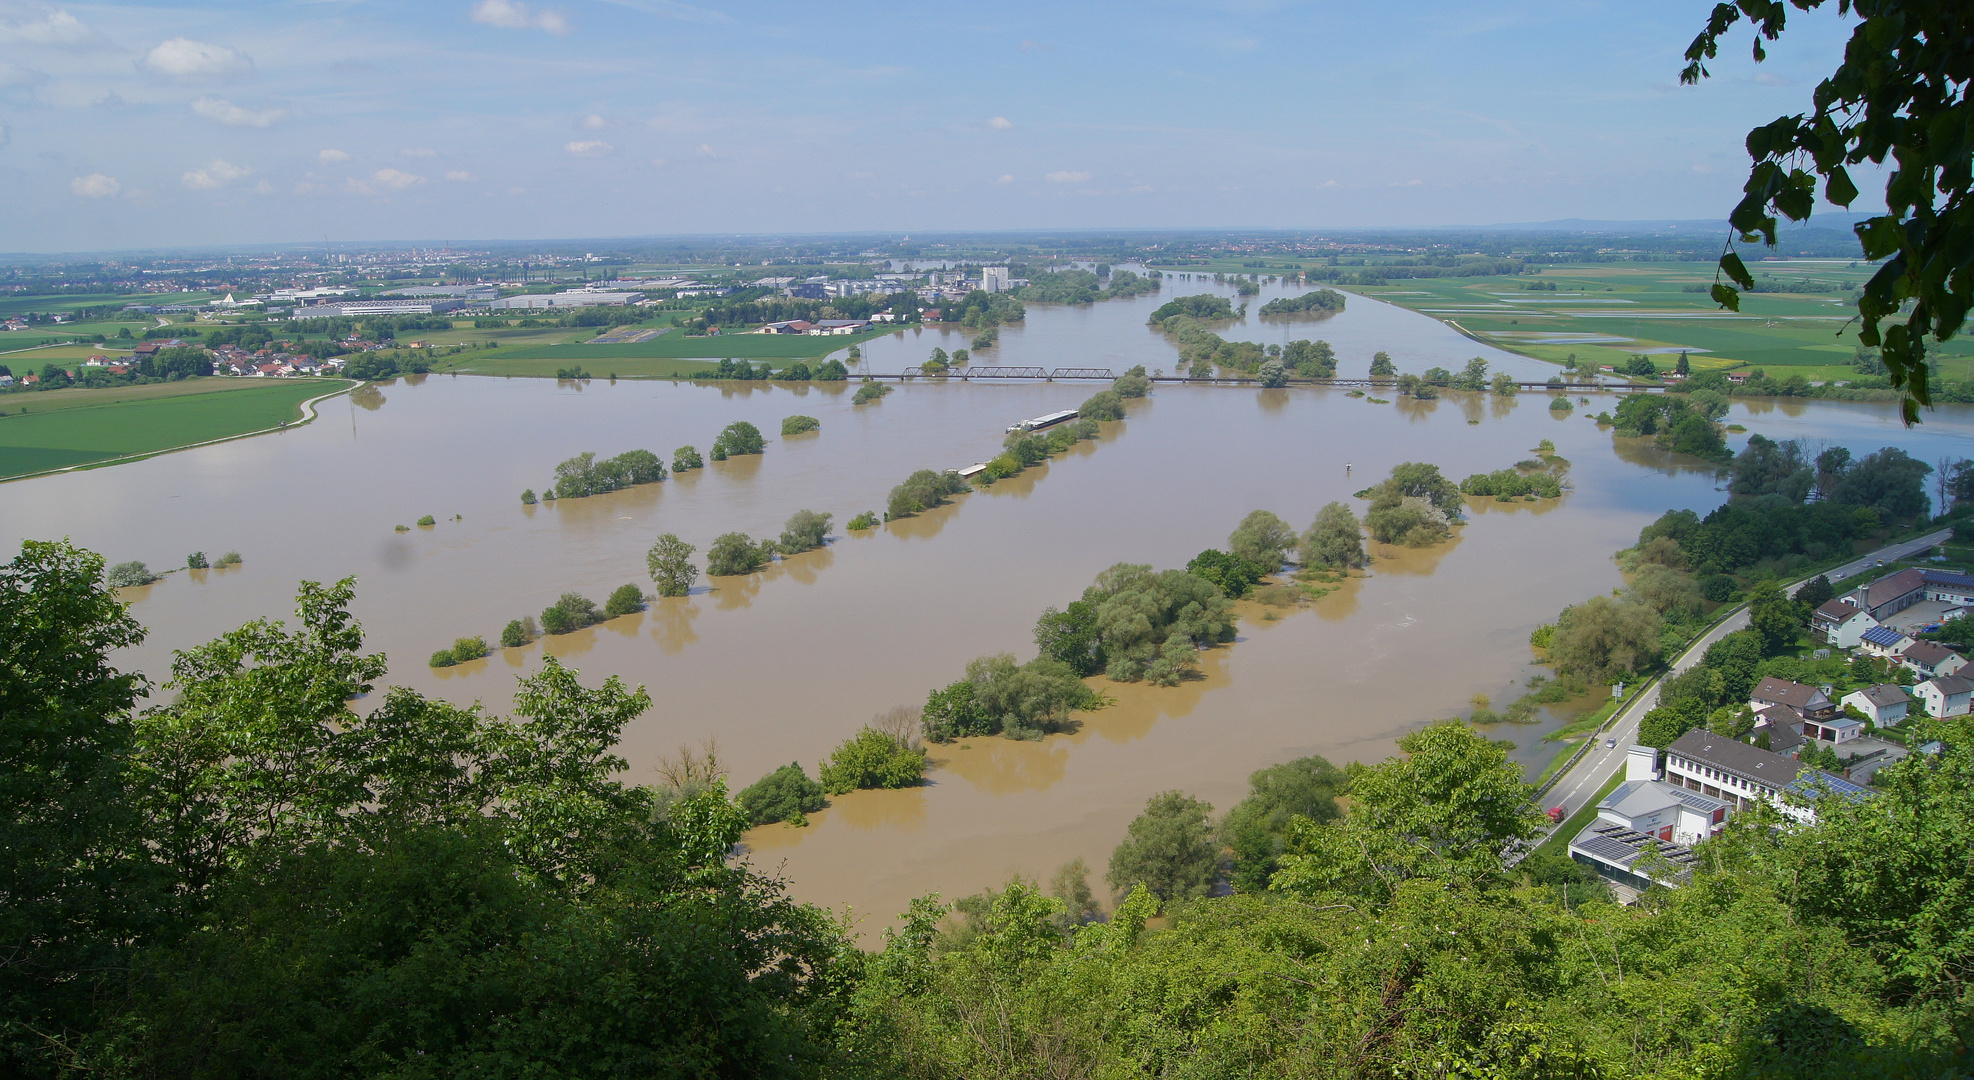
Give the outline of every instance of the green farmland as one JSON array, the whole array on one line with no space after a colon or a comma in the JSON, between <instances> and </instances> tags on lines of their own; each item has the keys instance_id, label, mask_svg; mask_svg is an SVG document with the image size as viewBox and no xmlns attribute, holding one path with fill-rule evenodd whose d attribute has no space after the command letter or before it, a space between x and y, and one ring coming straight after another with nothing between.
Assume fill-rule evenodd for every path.
<instances>
[{"instance_id":1,"label":"green farmland","mask_svg":"<svg viewBox=\"0 0 1974 1080\"><path fill-rule=\"evenodd\" d=\"M1571 354L1591 365L1617 365L1634 354L1649 354L1661 369L1670 368L1683 348L1695 369L1781 369L1817 381L1848 379L1856 374L1850 363L1857 347L1854 294L1847 287L1864 282L1876 268L1842 259L1751 262L1764 291L1743 294L1741 313L1723 311L1703 292L1688 287L1712 285L1712 263L1603 264L1545 267L1539 275L1406 280L1353 290L1441 319L1499 348L1558 363ZM1974 340L1964 338L1928 348L1943 378L1964 380L1974 376Z\"/></svg>"},{"instance_id":2,"label":"green farmland","mask_svg":"<svg viewBox=\"0 0 1974 1080\"><path fill-rule=\"evenodd\" d=\"M70 467L156 453L265 429L300 418L299 403L352 384L330 379L260 380L210 378L141 386L0 394L0 480Z\"/></svg>"}]
</instances>

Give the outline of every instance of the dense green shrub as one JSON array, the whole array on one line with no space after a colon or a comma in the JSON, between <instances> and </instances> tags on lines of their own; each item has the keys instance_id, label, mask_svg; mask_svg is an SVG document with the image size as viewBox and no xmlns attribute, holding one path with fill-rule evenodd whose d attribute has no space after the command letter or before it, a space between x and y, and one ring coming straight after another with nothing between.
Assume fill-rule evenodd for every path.
<instances>
[{"instance_id":1,"label":"dense green shrub","mask_svg":"<svg viewBox=\"0 0 1974 1080\"><path fill-rule=\"evenodd\" d=\"M820 430L820 421L814 417L802 415L794 415L783 419L781 426L781 435L785 437Z\"/></svg>"},{"instance_id":2,"label":"dense green shrub","mask_svg":"<svg viewBox=\"0 0 1974 1080\"><path fill-rule=\"evenodd\" d=\"M846 531L861 531L875 528L881 521L875 511L865 511L852 518L846 525Z\"/></svg>"},{"instance_id":3,"label":"dense green shrub","mask_svg":"<svg viewBox=\"0 0 1974 1080\"><path fill-rule=\"evenodd\" d=\"M523 505L533 505L537 504L537 498L533 489L525 489L521 495L520 500Z\"/></svg>"},{"instance_id":4,"label":"dense green shrub","mask_svg":"<svg viewBox=\"0 0 1974 1080\"><path fill-rule=\"evenodd\" d=\"M837 795L868 788L899 788L916 786L921 783L926 766L926 756L923 750L906 746L889 734L868 726L838 746L829 759L819 767L820 784L828 794Z\"/></svg>"},{"instance_id":5,"label":"dense green shrub","mask_svg":"<svg viewBox=\"0 0 1974 1080\"><path fill-rule=\"evenodd\" d=\"M635 584L626 584L617 588L607 597L604 607L605 614L611 617L626 615L643 609L645 605L644 596L641 589Z\"/></svg>"},{"instance_id":6,"label":"dense green shrub","mask_svg":"<svg viewBox=\"0 0 1974 1080\"><path fill-rule=\"evenodd\" d=\"M696 448L690 445L680 447L674 452L672 466L673 472L681 472L704 467L704 462Z\"/></svg>"},{"instance_id":7,"label":"dense green shrub","mask_svg":"<svg viewBox=\"0 0 1974 1080\"><path fill-rule=\"evenodd\" d=\"M1078 410L1080 417L1101 421L1112 421L1124 419L1124 412L1121 396L1115 390L1103 390L1087 399Z\"/></svg>"},{"instance_id":8,"label":"dense green shrub","mask_svg":"<svg viewBox=\"0 0 1974 1080\"><path fill-rule=\"evenodd\" d=\"M503 647L511 648L525 646L535 638L532 616L525 619L511 620L503 629L500 640Z\"/></svg>"},{"instance_id":9,"label":"dense green shrub","mask_svg":"<svg viewBox=\"0 0 1974 1080\"><path fill-rule=\"evenodd\" d=\"M563 634L587 627L601 619L593 602L575 592L565 592L558 600L543 611L540 622L543 629L549 634Z\"/></svg>"},{"instance_id":10,"label":"dense green shrub","mask_svg":"<svg viewBox=\"0 0 1974 1080\"><path fill-rule=\"evenodd\" d=\"M884 396L892 392L892 386L870 380L866 380L855 393L852 400L853 405L860 405L879 400Z\"/></svg>"},{"instance_id":11,"label":"dense green shrub","mask_svg":"<svg viewBox=\"0 0 1974 1080\"><path fill-rule=\"evenodd\" d=\"M998 734L1017 739L1034 739L1063 729L1072 711L1096 707L1103 699L1082 683L1072 666L1046 654L1026 664L1017 664L1013 655L1005 653L969 661L964 679L931 693L919 716L925 737L937 743L963 737Z\"/></svg>"},{"instance_id":12,"label":"dense green shrub","mask_svg":"<svg viewBox=\"0 0 1974 1080\"><path fill-rule=\"evenodd\" d=\"M731 532L717 537L709 548L707 571L710 576L733 576L754 573L766 565L777 548L773 540L756 544L745 533Z\"/></svg>"},{"instance_id":13,"label":"dense green shrub","mask_svg":"<svg viewBox=\"0 0 1974 1080\"><path fill-rule=\"evenodd\" d=\"M1236 598L1246 596L1261 579L1273 571L1268 567L1217 549L1206 549L1187 563L1186 571L1219 587L1226 596Z\"/></svg>"},{"instance_id":14,"label":"dense green shrub","mask_svg":"<svg viewBox=\"0 0 1974 1080\"><path fill-rule=\"evenodd\" d=\"M1137 365L1115 380L1111 388L1121 398L1128 399L1145 397L1151 388L1151 381L1144 365Z\"/></svg>"},{"instance_id":15,"label":"dense green shrub","mask_svg":"<svg viewBox=\"0 0 1974 1080\"><path fill-rule=\"evenodd\" d=\"M739 793L735 801L753 825L781 822L797 825L807 825L806 814L821 810L827 805L822 785L809 778L799 763L792 763L771 772Z\"/></svg>"},{"instance_id":16,"label":"dense green shrub","mask_svg":"<svg viewBox=\"0 0 1974 1080\"><path fill-rule=\"evenodd\" d=\"M833 515L804 509L798 511L788 519L777 545L779 551L785 554L792 554L811 550L823 546L826 541Z\"/></svg>"},{"instance_id":17,"label":"dense green shrub","mask_svg":"<svg viewBox=\"0 0 1974 1080\"><path fill-rule=\"evenodd\" d=\"M131 561L113 565L107 572L105 580L109 587L116 588L146 585L158 580L158 575L152 574L143 561Z\"/></svg>"},{"instance_id":18,"label":"dense green shrub","mask_svg":"<svg viewBox=\"0 0 1974 1080\"><path fill-rule=\"evenodd\" d=\"M825 360L816 370L813 377L814 381L823 382L847 381L848 372L846 367L841 361L834 359Z\"/></svg>"},{"instance_id":19,"label":"dense green shrub","mask_svg":"<svg viewBox=\"0 0 1974 1080\"><path fill-rule=\"evenodd\" d=\"M243 562L243 557L238 551L230 551L220 557L215 565L219 567L227 567L239 565Z\"/></svg>"},{"instance_id":20,"label":"dense green shrub","mask_svg":"<svg viewBox=\"0 0 1974 1080\"><path fill-rule=\"evenodd\" d=\"M954 471L936 472L932 470L919 470L893 488L888 499L886 519L890 520L909 516L943 504L948 497L969 490L966 482Z\"/></svg>"},{"instance_id":21,"label":"dense green shrub","mask_svg":"<svg viewBox=\"0 0 1974 1080\"><path fill-rule=\"evenodd\" d=\"M764 451L764 439L758 428L748 422L738 421L727 426L716 439L711 450L713 460L726 460L729 456L760 454Z\"/></svg>"},{"instance_id":22,"label":"dense green shrub","mask_svg":"<svg viewBox=\"0 0 1974 1080\"><path fill-rule=\"evenodd\" d=\"M187 556L186 564L188 569L209 569L209 563L203 551L195 551Z\"/></svg>"},{"instance_id":23,"label":"dense green shrub","mask_svg":"<svg viewBox=\"0 0 1974 1080\"><path fill-rule=\"evenodd\" d=\"M654 453L646 450L631 450L612 458L599 461L592 452L585 452L556 466L553 493L557 498L578 498L617 490L634 485L658 482L665 479L666 473L664 466Z\"/></svg>"},{"instance_id":24,"label":"dense green shrub","mask_svg":"<svg viewBox=\"0 0 1974 1080\"><path fill-rule=\"evenodd\" d=\"M416 523L419 527L431 527L435 525L435 516L428 514L419 518Z\"/></svg>"}]
</instances>

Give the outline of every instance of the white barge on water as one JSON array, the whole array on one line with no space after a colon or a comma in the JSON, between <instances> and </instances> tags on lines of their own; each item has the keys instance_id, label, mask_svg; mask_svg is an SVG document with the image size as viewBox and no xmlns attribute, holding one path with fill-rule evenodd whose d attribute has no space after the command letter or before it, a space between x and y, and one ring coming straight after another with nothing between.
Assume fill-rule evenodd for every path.
<instances>
[{"instance_id":1,"label":"white barge on water","mask_svg":"<svg viewBox=\"0 0 1974 1080\"><path fill-rule=\"evenodd\" d=\"M1015 424L1006 429L1007 433L1030 432L1044 429L1077 417L1079 414L1077 410L1071 409L1051 413Z\"/></svg>"}]
</instances>

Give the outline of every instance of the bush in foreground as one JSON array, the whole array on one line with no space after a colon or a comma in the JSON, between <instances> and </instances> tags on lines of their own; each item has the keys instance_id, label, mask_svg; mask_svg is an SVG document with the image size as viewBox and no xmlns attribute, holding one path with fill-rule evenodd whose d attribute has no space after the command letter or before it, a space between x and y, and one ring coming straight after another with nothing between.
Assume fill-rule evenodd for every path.
<instances>
[{"instance_id":1,"label":"bush in foreground","mask_svg":"<svg viewBox=\"0 0 1974 1080\"><path fill-rule=\"evenodd\" d=\"M807 824L806 814L822 810L827 804L822 785L809 778L799 763L791 763L773 771L740 792L735 800L753 825L782 822L800 826Z\"/></svg>"},{"instance_id":2,"label":"bush in foreground","mask_svg":"<svg viewBox=\"0 0 1974 1080\"><path fill-rule=\"evenodd\" d=\"M874 727L866 726L856 735L839 745L828 760L819 767L820 784L828 794L837 795L860 789L913 787L921 784L926 765L926 756L923 750L905 745L903 741Z\"/></svg>"}]
</instances>

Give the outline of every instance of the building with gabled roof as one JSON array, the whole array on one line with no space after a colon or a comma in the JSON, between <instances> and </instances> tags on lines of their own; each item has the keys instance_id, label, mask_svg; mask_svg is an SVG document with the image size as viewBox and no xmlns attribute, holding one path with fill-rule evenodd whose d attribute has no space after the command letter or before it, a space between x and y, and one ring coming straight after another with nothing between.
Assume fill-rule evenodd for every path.
<instances>
[{"instance_id":1,"label":"building with gabled roof","mask_svg":"<svg viewBox=\"0 0 1974 1080\"><path fill-rule=\"evenodd\" d=\"M1905 648L1914 643L1915 639L1891 627L1879 626L1867 631L1861 635L1858 649L1870 655L1887 658L1896 656Z\"/></svg>"},{"instance_id":2,"label":"building with gabled roof","mask_svg":"<svg viewBox=\"0 0 1974 1080\"><path fill-rule=\"evenodd\" d=\"M1811 628L1814 635L1835 647L1848 650L1857 647L1863 633L1880 625L1876 619L1862 609L1842 599L1833 599L1818 607L1811 615Z\"/></svg>"},{"instance_id":3,"label":"building with gabled roof","mask_svg":"<svg viewBox=\"0 0 1974 1080\"><path fill-rule=\"evenodd\" d=\"M1896 658L1900 664L1923 678L1957 674L1967 664L1967 660L1958 653L1935 642L1925 641L1914 641L1899 651Z\"/></svg>"},{"instance_id":4,"label":"building with gabled roof","mask_svg":"<svg viewBox=\"0 0 1974 1080\"><path fill-rule=\"evenodd\" d=\"M1855 605L1882 623L1889 616L1926 599L1926 583L1923 571L1917 568L1907 568L1859 587L1846 595Z\"/></svg>"},{"instance_id":5,"label":"building with gabled roof","mask_svg":"<svg viewBox=\"0 0 1974 1080\"><path fill-rule=\"evenodd\" d=\"M1967 714L1974 703L1974 684L1959 675L1942 675L1920 682L1912 688L1914 697L1923 704L1929 715L1942 718Z\"/></svg>"},{"instance_id":6,"label":"building with gabled roof","mask_svg":"<svg viewBox=\"0 0 1974 1080\"><path fill-rule=\"evenodd\" d=\"M1904 720L1908 711L1910 700L1905 688L1897 684L1881 683L1844 695L1839 704L1855 709L1866 716L1876 727L1890 727Z\"/></svg>"},{"instance_id":7,"label":"building with gabled roof","mask_svg":"<svg viewBox=\"0 0 1974 1080\"><path fill-rule=\"evenodd\" d=\"M1835 710L1836 706L1821 688L1771 676L1763 678L1751 692L1750 706L1757 711L1776 705L1787 705L1809 719L1827 715Z\"/></svg>"}]
</instances>

